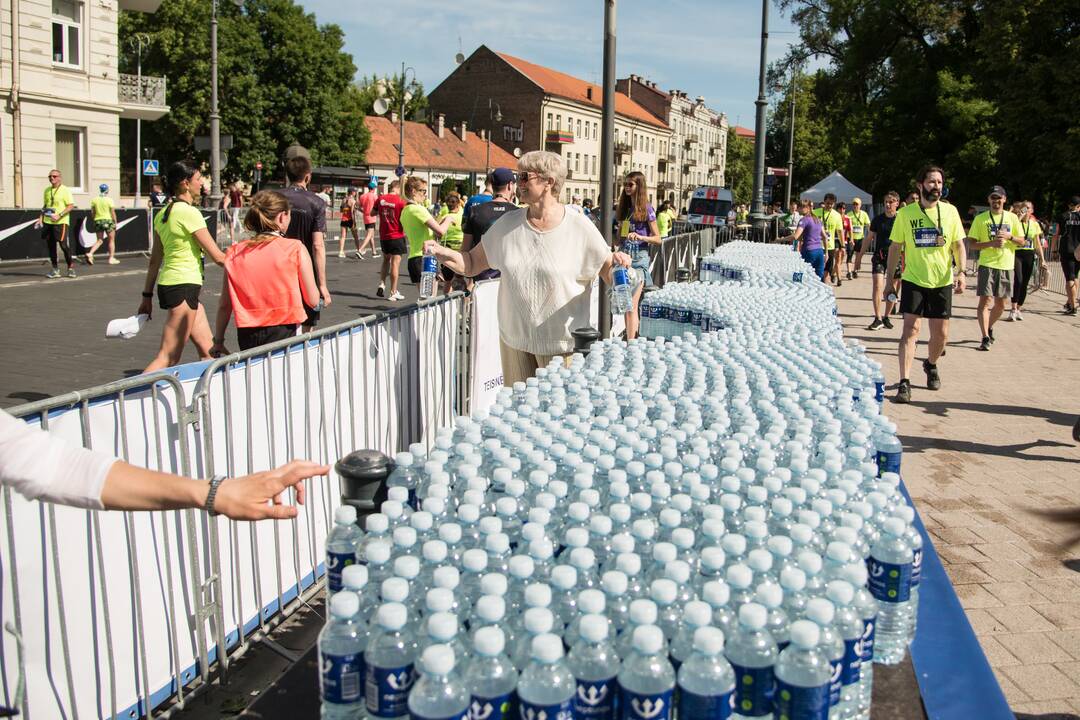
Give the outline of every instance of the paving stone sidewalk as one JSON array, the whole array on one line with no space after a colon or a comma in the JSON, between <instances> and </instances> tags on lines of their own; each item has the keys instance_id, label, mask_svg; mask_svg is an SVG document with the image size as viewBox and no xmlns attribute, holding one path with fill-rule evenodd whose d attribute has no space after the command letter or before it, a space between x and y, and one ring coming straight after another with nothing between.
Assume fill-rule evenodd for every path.
<instances>
[{"instance_id":1,"label":"paving stone sidewalk","mask_svg":"<svg viewBox=\"0 0 1080 720\"><path fill-rule=\"evenodd\" d=\"M947 354L939 363L943 387L937 392L927 391L920 361L925 358L928 329L924 327L912 371L913 401L905 406L886 400L885 411L897 423L904 448L903 477L1008 701L1019 717L1080 718L1080 547L1062 548L1068 530L1034 515L1031 510L1080 506L1080 447L1070 436L1080 410L1080 319L1059 314L1064 297L1044 292L1029 296L1024 322L1001 322L994 328L997 341L990 352L980 352L974 292L956 298ZM870 273L861 273L859 279L845 282L837 291L839 312L848 338L860 339L884 366L890 397L899 378L896 351L902 320L894 316L895 330L866 331L872 316Z\"/></svg>"}]
</instances>

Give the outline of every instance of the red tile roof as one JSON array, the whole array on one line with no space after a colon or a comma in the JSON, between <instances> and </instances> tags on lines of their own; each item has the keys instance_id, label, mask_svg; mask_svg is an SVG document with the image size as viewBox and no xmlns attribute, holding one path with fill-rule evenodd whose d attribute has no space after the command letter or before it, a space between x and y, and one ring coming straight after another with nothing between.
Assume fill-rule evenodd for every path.
<instances>
[{"instance_id":1,"label":"red tile roof","mask_svg":"<svg viewBox=\"0 0 1080 720\"><path fill-rule=\"evenodd\" d=\"M603 91L601 87L561 72L557 71L502 53L495 53L501 58L535 83L547 94L568 99L598 108L602 107ZM640 105L622 93L615 93L616 109L617 114L651 125L665 129L669 129L667 124L657 118ZM590 100L587 90L592 88L592 96Z\"/></svg>"},{"instance_id":2,"label":"red tile roof","mask_svg":"<svg viewBox=\"0 0 1080 720\"><path fill-rule=\"evenodd\" d=\"M451 127L446 127L442 138L438 137L436 130L425 123L405 121L405 162L407 167L418 167L458 171L484 171L487 154L487 143L476 132L468 131L464 143ZM365 123L371 135L371 144L366 154L366 164L396 167L398 160L397 144L399 139L399 125L382 116L365 116ZM516 167L517 158L492 142L490 149L491 167Z\"/></svg>"},{"instance_id":3,"label":"red tile roof","mask_svg":"<svg viewBox=\"0 0 1080 720\"><path fill-rule=\"evenodd\" d=\"M752 143L756 138L756 134L754 130L737 125L733 128L737 136L750 140Z\"/></svg>"}]
</instances>

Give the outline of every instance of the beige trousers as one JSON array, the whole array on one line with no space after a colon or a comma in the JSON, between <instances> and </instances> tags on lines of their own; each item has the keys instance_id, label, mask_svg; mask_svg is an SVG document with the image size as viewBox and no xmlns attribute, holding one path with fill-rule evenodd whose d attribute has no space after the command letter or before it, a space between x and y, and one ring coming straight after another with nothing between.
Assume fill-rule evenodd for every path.
<instances>
[{"instance_id":1,"label":"beige trousers","mask_svg":"<svg viewBox=\"0 0 1080 720\"><path fill-rule=\"evenodd\" d=\"M538 368L547 366L554 357L560 357L565 363L569 356L539 355L513 348L507 345L500 339L500 352L504 386L512 387L515 382L523 382L534 375Z\"/></svg>"}]
</instances>

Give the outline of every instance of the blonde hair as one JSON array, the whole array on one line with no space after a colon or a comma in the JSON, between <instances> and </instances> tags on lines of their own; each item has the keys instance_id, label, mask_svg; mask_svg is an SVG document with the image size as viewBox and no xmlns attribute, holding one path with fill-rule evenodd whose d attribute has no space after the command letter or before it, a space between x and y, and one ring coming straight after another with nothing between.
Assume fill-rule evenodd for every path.
<instances>
[{"instance_id":1,"label":"blonde hair","mask_svg":"<svg viewBox=\"0 0 1080 720\"><path fill-rule=\"evenodd\" d=\"M426 187L427 182L418 176L410 176L405 180L404 187L404 192L405 198L411 200L416 192Z\"/></svg>"},{"instance_id":2,"label":"blonde hair","mask_svg":"<svg viewBox=\"0 0 1080 720\"><path fill-rule=\"evenodd\" d=\"M244 227L256 234L255 241L266 241L271 239L273 233L278 233L277 218L282 212L291 212L291 207L287 198L281 193L271 190L263 190L255 194L251 199L248 210L244 218Z\"/></svg>"},{"instance_id":3,"label":"blonde hair","mask_svg":"<svg viewBox=\"0 0 1080 720\"><path fill-rule=\"evenodd\" d=\"M552 194L557 197L567 177L567 168L561 156L547 151L532 151L524 154L518 161L518 167L519 171L534 173L542 177L553 181Z\"/></svg>"}]
</instances>

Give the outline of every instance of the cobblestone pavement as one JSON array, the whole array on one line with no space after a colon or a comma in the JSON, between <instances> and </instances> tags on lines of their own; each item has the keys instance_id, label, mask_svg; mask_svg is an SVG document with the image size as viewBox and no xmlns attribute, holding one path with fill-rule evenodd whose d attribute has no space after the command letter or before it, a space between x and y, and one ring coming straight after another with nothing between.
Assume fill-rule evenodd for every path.
<instances>
[{"instance_id":1,"label":"cobblestone pavement","mask_svg":"<svg viewBox=\"0 0 1080 720\"><path fill-rule=\"evenodd\" d=\"M1080 448L1070 433L1080 411L1080 320L1060 314L1063 296L1041 292L1029 297L1024 322L1000 322L995 327L996 342L990 352L978 352L979 336L973 290L956 299L946 357L939 362L943 385L938 392L927 391L921 366L929 333L925 326L912 371L913 401L905 406L886 401L885 410L897 424L904 447L903 476L984 650L1015 713L1068 718L1080 717L1080 547L1066 549L1060 546L1068 531L1031 513L1032 509L1080 506ZM847 337L860 339L884 366L891 396L898 377L896 346L902 319L894 317L895 330L866 331L873 316L868 272L837 289L839 311Z\"/></svg>"}]
</instances>

